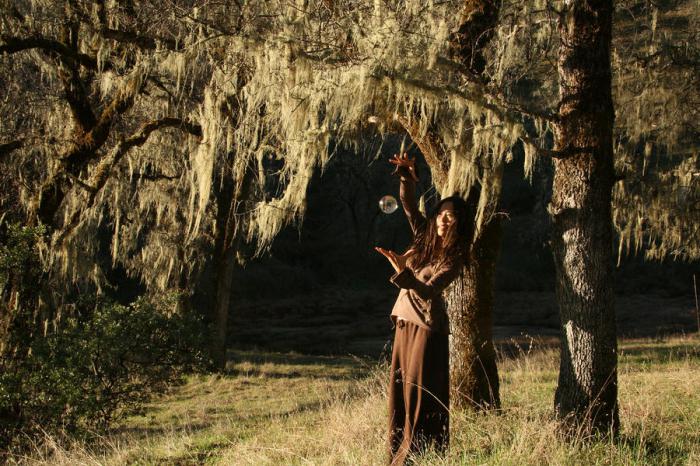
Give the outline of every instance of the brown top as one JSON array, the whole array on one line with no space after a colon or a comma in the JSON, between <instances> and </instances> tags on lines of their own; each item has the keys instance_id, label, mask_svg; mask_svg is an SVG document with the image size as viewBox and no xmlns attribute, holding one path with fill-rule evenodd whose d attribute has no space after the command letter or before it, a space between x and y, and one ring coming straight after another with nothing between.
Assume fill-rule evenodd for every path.
<instances>
[{"instance_id":1,"label":"brown top","mask_svg":"<svg viewBox=\"0 0 700 466\"><path fill-rule=\"evenodd\" d=\"M391 313L391 318L395 321L399 318L412 322L426 329L443 333L449 333L449 325L445 304L442 293L449 284L459 275L463 262L462 256L450 258L439 265L433 262L419 268L413 264L410 257L404 270L393 275L389 280L401 290ZM401 176L400 189L400 199L413 233L414 237L420 229L425 228L427 220L421 213L418 208L415 197L415 181L409 176Z\"/></svg>"}]
</instances>

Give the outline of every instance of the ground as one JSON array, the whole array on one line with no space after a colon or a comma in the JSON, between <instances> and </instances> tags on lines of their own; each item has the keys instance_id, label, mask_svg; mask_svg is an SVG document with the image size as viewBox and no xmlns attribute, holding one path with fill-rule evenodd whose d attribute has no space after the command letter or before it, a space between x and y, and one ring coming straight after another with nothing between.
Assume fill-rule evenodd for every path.
<instances>
[{"instance_id":1,"label":"ground","mask_svg":"<svg viewBox=\"0 0 700 466\"><path fill-rule=\"evenodd\" d=\"M230 351L226 375L196 375L120 423L113 430L94 439L69 445L49 442L16 461L34 464L173 464L272 465L291 464L366 465L381 464L385 461L387 364L383 356L391 330L385 311L391 303L376 302L372 295L333 291L312 305L301 300L248 303L236 321L241 347ZM660 332L620 340L620 414L623 432L617 442L564 441L556 436L556 424L551 416L558 364L556 317L547 295L501 296L496 321L502 347L499 363L504 408L499 414L478 414L454 409L451 414L452 437L449 457L439 458L428 452L418 464L586 465L591 464L677 464L700 465L700 343L698 336L690 333L694 310L685 301L641 296L618 299L621 334L644 334L645 320L656 310L667 322ZM518 315L528 316L535 324L519 327ZM311 348L305 354L290 348L304 346ZM343 317L333 318L330 308Z\"/></svg>"}]
</instances>

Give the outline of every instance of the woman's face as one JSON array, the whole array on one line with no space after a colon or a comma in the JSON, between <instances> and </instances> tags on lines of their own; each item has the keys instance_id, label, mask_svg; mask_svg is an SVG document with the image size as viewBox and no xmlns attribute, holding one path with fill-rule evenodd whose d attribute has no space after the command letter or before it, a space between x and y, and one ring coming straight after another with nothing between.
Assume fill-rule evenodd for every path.
<instances>
[{"instance_id":1,"label":"woman's face","mask_svg":"<svg viewBox=\"0 0 700 466\"><path fill-rule=\"evenodd\" d=\"M436 218L437 235L442 238L447 232L452 225L456 222L456 218L454 210L454 206L452 202L448 201L441 205Z\"/></svg>"}]
</instances>

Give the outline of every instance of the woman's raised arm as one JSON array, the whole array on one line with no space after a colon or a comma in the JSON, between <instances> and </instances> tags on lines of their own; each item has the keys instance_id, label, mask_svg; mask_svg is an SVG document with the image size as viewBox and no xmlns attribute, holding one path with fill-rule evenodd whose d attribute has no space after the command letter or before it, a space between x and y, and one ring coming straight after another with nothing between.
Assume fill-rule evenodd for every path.
<instances>
[{"instance_id":1,"label":"woman's raised arm","mask_svg":"<svg viewBox=\"0 0 700 466\"><path fill-rule=\"evenodd\" d=\"M415 158L409 158L407 154L403 153L402 155L396 155L388 161L396 166L395 174L398 174L400 178L400 190L399 195L402 206L405 212L414 235L425 225L426 219L420 211L416 199L416 183L418 180L415 167Z\"/></svg>"}]
</instances>

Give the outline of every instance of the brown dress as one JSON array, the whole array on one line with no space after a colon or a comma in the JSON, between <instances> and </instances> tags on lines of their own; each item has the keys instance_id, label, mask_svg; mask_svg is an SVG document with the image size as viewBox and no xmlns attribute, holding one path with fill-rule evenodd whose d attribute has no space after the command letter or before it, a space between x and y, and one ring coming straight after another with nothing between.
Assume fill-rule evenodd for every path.
<instances>
[{"instance_id":1,"label":"brown dress","mask_svg":"<svg viewBox=\"0 0 700 466\"><path fill-rule=\"evenodd\" d=\"M451 258L440 264L433 263L423 266L415 266L409 257L406 268L390 278L401 290L391 314L395 329L389 388L389 460L391 465L403 465L409 453L416 452L431 443L439 450L446 450L449 442L449 354L448 341L449 325L442 293L460 272L464 259L460 257ZM400 198L414 234L426 225L426 220L418 209L415 199L415 182L409 177L401 177Z\"/></svg>"}]
</instances>

